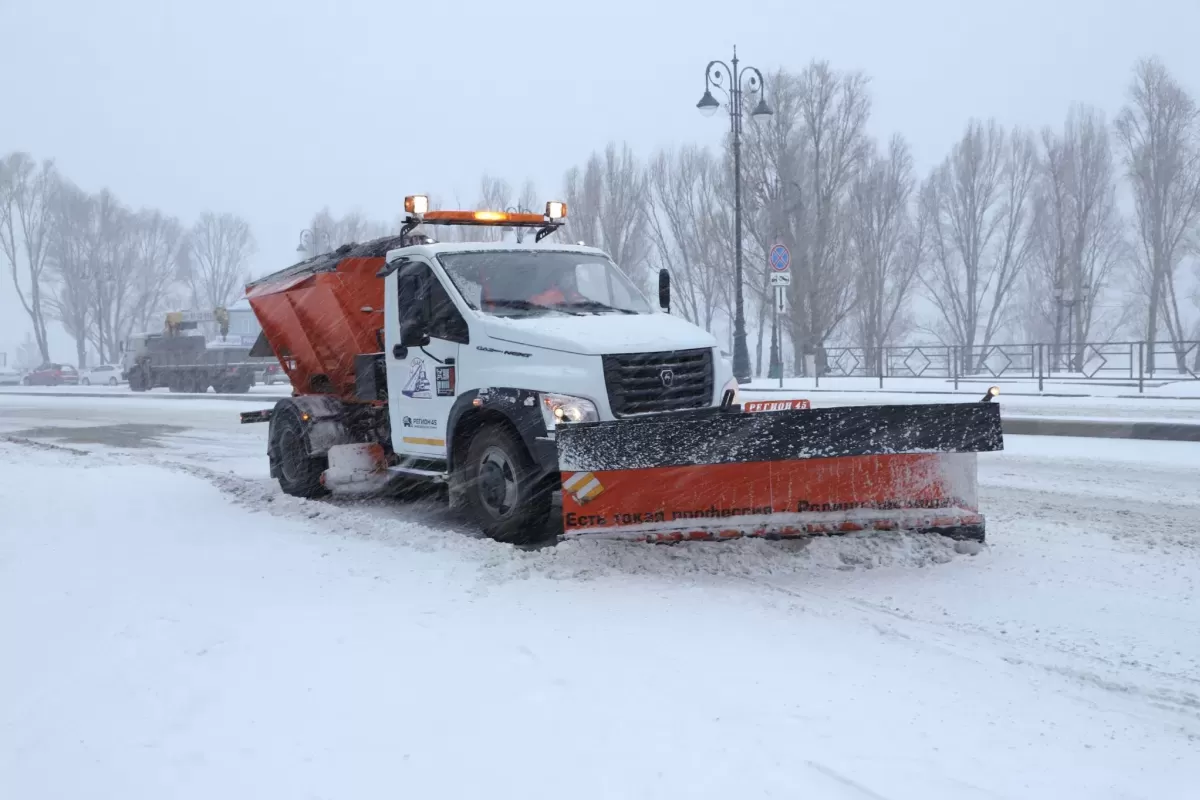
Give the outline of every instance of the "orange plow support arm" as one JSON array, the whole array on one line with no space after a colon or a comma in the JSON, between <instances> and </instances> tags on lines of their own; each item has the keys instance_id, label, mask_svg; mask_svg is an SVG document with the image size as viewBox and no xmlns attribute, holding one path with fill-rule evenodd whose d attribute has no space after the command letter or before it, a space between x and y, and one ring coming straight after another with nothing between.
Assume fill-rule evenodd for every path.
<instances>
[{"instance_id":1,"label":"orange plow support arm","mask_svg":"<svg viewBox=\"0 0 1200 800\"><path fill-rule=\"evenodd\" d=\"M562 479L564 536L605 536L654 541L762 536L771 538L877 530L926 532L983 541L984 523L977 500L977 453L1003 449L998 403L857 407L741 414L738 408L710 413L673 415L559 427L557 438Z\"/></svg>"}]
</instances>

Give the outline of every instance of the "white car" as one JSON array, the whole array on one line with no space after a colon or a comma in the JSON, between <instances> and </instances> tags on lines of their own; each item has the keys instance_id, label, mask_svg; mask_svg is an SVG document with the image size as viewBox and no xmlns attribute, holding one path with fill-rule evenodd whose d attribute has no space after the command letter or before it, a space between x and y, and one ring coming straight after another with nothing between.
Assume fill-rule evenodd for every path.
<instances>
[{"instance_id":1,"label":"white car","mask_svg":"<svg viewBox=\"0 0 1200 800\"><path fill-rule=\"evenodd\" d=\"M22 374L15 369L8 367L0 366L0 386L11 385L19 385L22 381Z\"/></svg>"},{"instance_id":2,"label":"white car","mask_svg":"<svg viewBox=\"0 0 1200 800\"><path fill-rule=\"evenodd\" d=\"M115 386L124 382L122 375L122 367L118 365L100 365L80 370L80 385L108 385Z\"/></svg>"}]
</instances>

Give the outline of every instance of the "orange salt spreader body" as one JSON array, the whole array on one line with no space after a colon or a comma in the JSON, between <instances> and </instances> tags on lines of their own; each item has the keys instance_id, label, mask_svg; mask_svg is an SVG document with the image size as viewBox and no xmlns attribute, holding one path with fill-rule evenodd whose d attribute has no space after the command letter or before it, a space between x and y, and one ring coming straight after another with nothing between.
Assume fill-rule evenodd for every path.
<instances>
[{"instance_id":1,"label":"orange salt spreader body","mask_svg":"<svg viewBox=\"0 0 1200 800\"><path fill-rule=\"evenodd\" d=\"M333 395L347 402L356 402L356 355L382 350L384 283L376 274L384 267L387 251L407 245L409 238L396 236L379 239L359 245L346 245L331 253L320 255L248 284L245 294L261 325L262 334L251 355L275 355L298 392Z\"/></svg>"}]
</instances>

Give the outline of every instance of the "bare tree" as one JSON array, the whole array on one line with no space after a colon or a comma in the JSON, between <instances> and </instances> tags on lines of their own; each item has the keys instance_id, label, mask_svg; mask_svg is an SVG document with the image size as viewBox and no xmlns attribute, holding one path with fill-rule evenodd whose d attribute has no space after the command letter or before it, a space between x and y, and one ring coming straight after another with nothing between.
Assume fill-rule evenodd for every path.
<instances>
[{"instance_id":1,"label":"bare tree","mask_svg":"<svg viewBox=\"0 0 1200 800\"><path fill-rule=\"evenodd\" d=\"M60 186L52 206L52 224L48 242L47 263L53 286L46 301L50 314L61 323L64 329L75 341L77 365L81 368L86 366L87 346L92 330L93 308L92 294L93 226L94 205L93 199L77 187L64 181Z\"/></svg>"},{"instance_id":2,"label":"bare tree","mask_svg":"<svg viewBox=\"0 0 1200 800\"><path fill-rule=\"evenodd\" d=\"M1013 291L1031 255L1035 238L1033 186L1039 170L1035 143L1030 135L1018 131L1009 135L993 121L985 123L973 120L947 160L935 170L923 187L921 200L929 223L929 261L920 278L940 316L942 338L963 349L965 363L985 361L988 347L1005 322Z\"/></svg>"},{"instance_id":3,"label":"bare tree","mask_svg":"<svg viewBox=\"0 0 1200 800\"><path fill-rule=\"evenodd\" d=\"M188 237L188 256L185 276L191 288L194 303L206 309L224 307L239 296L239 290L248 278L247 261L257 248L248 222L234 214L205 212L193 226Z\"/></svg>"},{"instance_id":4,"label":"bare tree","mask_svg":"<svg viewBox=\"0 0 1200 800\"><path fill-rule=\"evenodd\" d=\"M794 347L797 373L805 373L805 355L814 355L847 317L854 303L854 281L850 247L849 191L870 149L865 129L870 113L867 77L857 72L837 72L827 62L813 62L798 76L780 72L767 82L775 113L769 122L747 126L747 176L751 234L764 252L775 239L784 242L792 253L792 282L788 292L790 334ZM761 282L761 297L767 297L765 269L747 271Z\"/></svg>"},{"instance_id":5,"label":"bare tree","mask_svg":"<svg viewBox=\"0 0 1200 800\"><path fill-rule=\"evenodd\" d=\"M1027 303L1025 325L1027 330L1051 333L1055 353L1062 352L1061 345L1069 327L1067 338L1080 345L1068 362L1072 369L1082 369L1082 344L1092 338L1095 327L1104 321L1098 319L1099 301L1122 265L1127 263L1127 248L1116 196L1116 176L1107 125L1100 111L1085 107L1071 109L1061 134L1048 129L1042 133L1043 153L1035 192L1037 237L1026 278Z\"/></svg>"},{"instance_id":6,"label":"bare tree","mask_svg":"<svg viewBox=\"0 0 1200 800\"><path fill-rule=\"evenodd\" d=\"M668 270L673 278L673 304L685 318L711 332L718 311L732 288L730 241L721 237L720 217L725 213L722 197L725 187L722 175L724 166L705 149L695 146L686 146L676 152L659 152L648 166L647 226L657 265Z\"/></svg>"},{"instance_id":7,"label":"bare tree","mask_svg":"<svg viewBox=\"0 0 1200 800\"><path fill-rule=\"evenodd\" d=\"M1124 147L1126 168L1134 195L1139 265L1144 272L1148 303L1144 334L1148 345L1147 370L1154 371L1154 351L1162 323L1176 343L1185 338L1177 294L1177 271L1200 222L1200 113L1195 102L1155 58L1138 63L1129 92L1130 100L1116 119L1116 131ZM1184 369L1186 350L1179 344L1175 345L1178 368Z\"/></svg>"},{"instance_id":8,"label":"bare tree","mask_svg":"<svg viewBox=\"0 0 1200 800\"><path fill-rule=\"evenodd\" d=\"M488 175L484 175L481 180L479 197L474 207L480 210L505 211L513 207L512 188L507 180ZM482 226L463 230L461 234L466 241L503 241L506 231L501 228L489 226Z\"/></svg>"},{"instance_id":9,"label":"bare tree","mask_svg":"<svg viewBox=\"0 0 1200 800\"><path fill-rule=\"evenodd\" d=\"M393 230L398 230L399 226L371 220L362 211L354 210L339 218L333 216L328 205L313 215L297 249L306 258L334 251L344 244L353 243L360 243L384 236Z\"/></svg>"},{"instance_id":10,"label":"bare tree","mask_svg":"<svg viewBox=\"0 0 1200 800\"><path fill-rule=\"evenodd\" d=\"M911 289L915 283L925 247L926 215L922 214L914 221L910 208L914 190L913 161L907 143L898 134L890 140L886 155L872 154L852 185L849 204L851 253L856 270L856 303L854 313L858 343L865 348L875 370L883 374L883 348L891 343L904 314Z\"/></svg>"},{"instance_id":11,"label":"bare tree","mask_svg":"<svg viewBox=\"0 0 1200 800\"><path fill-rule=\"evenodd\" d=\"M183 228L179 221L156 210L143 210L136 215L132 228L134 260L131 278L131 299L125 321L119 333L122 340L135 331L147 331L153 326L154 318L165 311L176 282L179 260L185 237Z\"/></svg>"},{"instance_id":12,"label":"bare tree","mask_svg":"<svg viewBox=\"0 0 1200 800\"><path fill-rule=\"evenodd\" d=\"M804 158L803 118L801 106L802 88L799 76L782 70L766 79L766 90L774 107L774 114L765 121L758 120L744 129L742 149L743 177L743 222L751 252L746 263L760 265L745 270L744 281L755 306L754 325L757 331L757 344L755 354L755 375L762 375L764 336L768 328L767 317L771 315L772 342L776 340L778 333L774 311L774 288L770 286L764 256L776 242L782 241L791 248L802 234L804 218L809 160ZM727 158L723 169L727 175L732 171L732 158ZM733 191L731 182L727 182L726 196ZM730 294L734 277L730 274Z\"/></svg>"},{"instance_id":13,"label":"bare tree","mask_svg":"<svg viewBox=\"0 0 1200 800\"><path fill-rule=\"evenodd\" d=\"M34 369L41 363L47 360L42 356L38 345L32 335L27 331L16 351L14 365L19 368L26 369Z\"/></svg>"},{"instance_id":14,"label":"bare tree","mask_svg":"<svg viewBox=\"0 0 1200 800\"><path fill-rule=\"evenodd\" d=\"M133 215L107 188L97 195L94 202L93 255L90 265L92 285L91 294L93 308L91 336L96 350L100 356L110 362L118 358L121 333L128 323L126 318L131 301L130 294L134 271L135 256Z\"/></svg>"},{"instance_id":15,"label":"bare tree","mask_svg":"<svg viewBox=\"0 0 1200 800\"><path fill-rule=\"evenodd\" d=\"M28 153L14 152L0 162L0 250L8 260L11 279L22 306L31 319L35 339L44 360L49 360L49 353L43 283L45 276L48 240L51 224L53 198L59 179L52 161L45 161L39 166Z\"/></svg>"},{"instance_id":16,"label":"bare tree","mask_svg":"<svg viewBox=\"0 0 1200 800\"><path fill-rule=\"evenodd\" d=\"M536 184L530 179L526 179L519 194L516 198L514 204L505 206L505 210L520 213L537 213L544 210L544 206L539 200ZM528 233L528 229L514 228L513 232L518 243L524 242Z\"/></svg>"},{"instance_id":17,"label":"bare tree","mask_svg":"<svg viewBox=\"0 0 1200 800\"><path fill-rule=\"evenodd\" d=\"M568 221L564 232L567 239L573 242L578 241L603 249L635 282L644 287L648 285L647 260L650 251L645 210L647 179L633 152L627 144L609 143L603 154L593 153L582 170L575 166L565 176L564 198L568 206Z\"/></svg>"}]
</instances>

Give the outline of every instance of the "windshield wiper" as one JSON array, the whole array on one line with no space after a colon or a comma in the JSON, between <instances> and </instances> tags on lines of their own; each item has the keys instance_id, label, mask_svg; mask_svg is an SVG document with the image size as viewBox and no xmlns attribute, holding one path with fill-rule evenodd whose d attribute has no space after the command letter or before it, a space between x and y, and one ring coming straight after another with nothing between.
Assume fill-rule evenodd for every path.
<instances>
[{"instance_id":1,"label":"windshield wiper","mask_svg":"<svg viewBox=\"0 0 1200 800\"><path fill-rule=\"evenodd\" d=\"M559 311L578 316L583 314L559 307L558 305L550 306L534 303L528 300L508 299L501 300L490 300L486 302L487 306L502 308L507 308L531 311L537 311L546 312Z\"/></svg>"},{"instance_id":2,"label":"windshield wiper","mask_svg":"<svg viewBox=\"0 0 1200 800\"><path fill-rule=\"evenodd\" d=\"M614 307L598 301L590 300L585 301L571 302L555 304L555 308L579 309L589 311L598 312L609 311L636 315L638 312L628 309Z\"/></svg>"}]
</instances>

